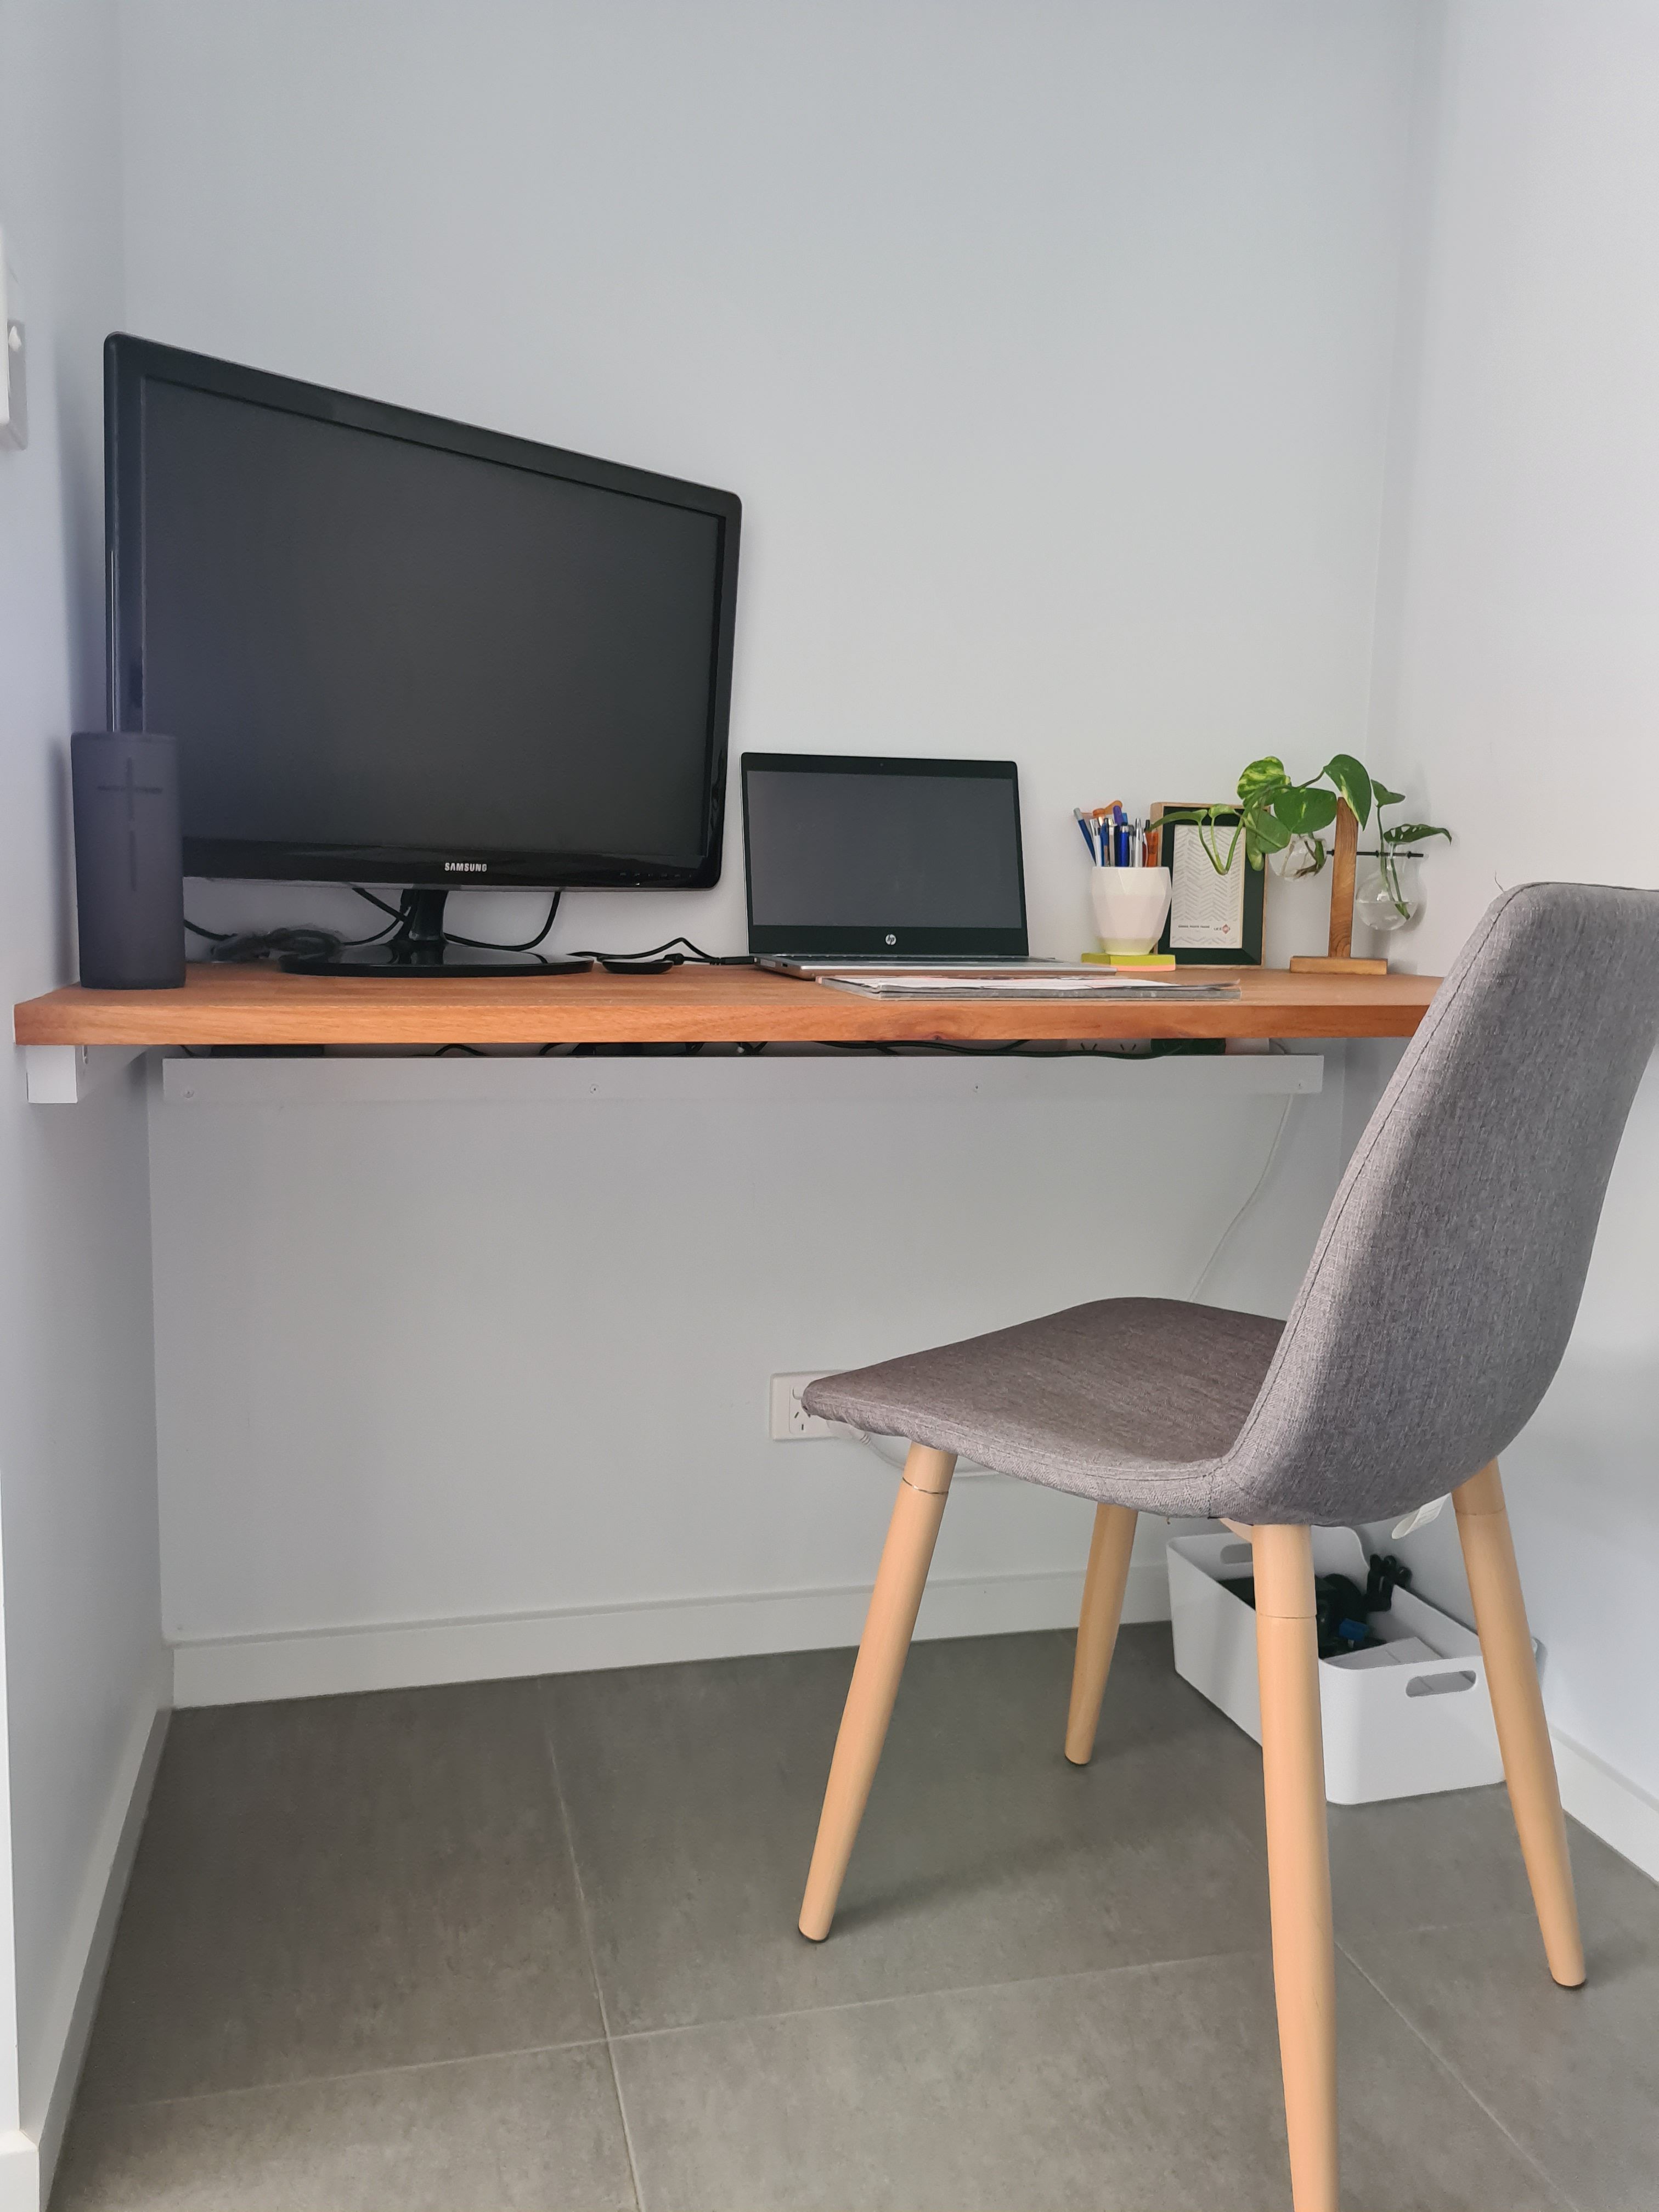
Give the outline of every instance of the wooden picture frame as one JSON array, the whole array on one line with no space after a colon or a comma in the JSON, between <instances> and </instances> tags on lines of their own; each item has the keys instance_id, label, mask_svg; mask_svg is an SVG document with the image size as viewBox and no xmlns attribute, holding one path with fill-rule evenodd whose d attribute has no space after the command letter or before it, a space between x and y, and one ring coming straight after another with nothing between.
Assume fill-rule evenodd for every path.
<instances>
[{"instance_id":1,"label":"wooden picture frame","mask_svg":"<svg viewBox=\"0 0 1659 2212\"><path fill-rule=\"evenodd\" d=\"M1151 811L1152 830L1158 841L1158 852L1147 858L1172 867L1171 906L1158 949L1161 954L1172 954L1176 965L1262 965L1266 871L1249 867L1241 836L1233 867L1243 873L1242 909L1234 923L1239 933L1237 941L1176 942L1184 934L1180 889L1186 872L1184 854L1181 872L1177 873L1176 839L1198 839L1198 825L1181 823L1164 829L1161 822L1164 813L1189 813L1206 803L1193 801L1156 802ZM1217 836L1229 840L1240 818L1237 809L1218 808L1214 819ZM1218 890L1223 879L1215 878L1210 862L1200 856L1202 866ZM1190 915L1187 917L1187 932L1194 928Z\"/></svg>"}]
</instances>

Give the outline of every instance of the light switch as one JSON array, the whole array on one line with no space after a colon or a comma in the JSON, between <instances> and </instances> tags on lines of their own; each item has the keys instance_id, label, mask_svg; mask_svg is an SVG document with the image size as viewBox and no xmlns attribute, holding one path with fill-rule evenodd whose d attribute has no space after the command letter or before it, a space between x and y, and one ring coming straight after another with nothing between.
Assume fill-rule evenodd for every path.
<instances>
[{"instance_id":1,"label":"light switch","mask_svg":"<svg viewBox=\"0 0 1659 2212\"><path fill-rule=\"evenodd\" d=\"M0 329L3 330L4 342L0 349L0 446L24 448L27 441L25 330L20 287L3 232L0 232Z\"/></svg>"}]
</instances>

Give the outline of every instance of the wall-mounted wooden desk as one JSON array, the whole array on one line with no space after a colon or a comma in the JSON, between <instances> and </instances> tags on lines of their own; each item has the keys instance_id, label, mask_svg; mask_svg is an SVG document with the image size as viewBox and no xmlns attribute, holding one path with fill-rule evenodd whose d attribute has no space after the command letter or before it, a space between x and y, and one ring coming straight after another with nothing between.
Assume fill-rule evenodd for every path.
<instances>
[{"instance_id":1,"label":"wall-mounted wooden desk","mask_svg":"<svg viewBox=\"0 0 1659 2212\"><path fill-rule=\"evenodd\" d=\"M99 993L71 985L18 1005L14 1012L16 1042L31 1048L251 1045L394 1045L693 1042L1006 1042L1018 1039L1285 1038L1404 1037L1413 1032L1437 988L1436 977L1310 975L1262 969L1212 971L1241 980L1241 998L1208 1001L878 1000L750 969L688 965L656 976L614 977L598 968L585 975L501 979L360 979L291 976L266 968L192 965L183 990Z\"/></svg>"}]
</instances>

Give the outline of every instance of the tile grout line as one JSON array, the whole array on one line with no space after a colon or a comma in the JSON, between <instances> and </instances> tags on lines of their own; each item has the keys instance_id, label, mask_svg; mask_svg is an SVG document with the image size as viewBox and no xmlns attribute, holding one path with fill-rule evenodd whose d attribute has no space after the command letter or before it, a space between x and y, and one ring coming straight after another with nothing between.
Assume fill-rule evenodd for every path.
<instances>
[{"instance_id":1,"label":"tile grout line","mask_svg":"<svg viewBox=\"0 0 1659 2212\"><path fill-rule=\"evenodd\" d=\"M315 2074L241 2083L161 2097L119 2099L86 2106L87 2115L158 2110L240 2097L276 2094L289 2091L496 2062L515 2058L599 2048L605 2039L584 2037L559 2042L515 2045Z\"/></svg>"},{"instance_id":2,"label":"tile grout line","mask_svg":"<svg viewBox=\"0 0 1659 2212\"><path fill-rule=\"evenodd\" d=\"M1150 1974L1208 1966L1230 1960L1272 1958L1267 1946L1259 1943L1173 1958L1133 1961L1123 1965L1087 1967L961 1984L949 1984L921 1990L892 1991L767 2012L738 2013L636 2029L609 2032L611 2043L631 2042L748 2026L813 2018L854 2011L1031 1989L1089 1978Z\"/></svg>"},{"instance_id":3,"label":"tile grout line","mask_svg":"<svg viewBox=\"0 0 1659 2212\"><path fill-rule=\"evenodd\" d=\"M636 2212L643 2212L643 2200L630 2125L623 2095L593 1936L592 1925L580 1867L574 1830L563 1788L553 1735L550 1697L543 1677L536 1684L540 1732L563 1831L577 1896L579 1911L623 2141Z\"/></svg>"},{"instance_id":4,"label":"tile grout line","mask_svg":"<svg viewBox=\"0 0 1659 2212\"><path fill-rule=\"evenodd\" d=\"M1510 2130L1476 2089L1465 2078L1450 2058L1404 2010L1339 1936L1335 1948L1423 2046L1437 2066L1458 2085L1570 2212L1582 2212L1577 2203L1551 2171Z\"/></svg>"}]
</instances>

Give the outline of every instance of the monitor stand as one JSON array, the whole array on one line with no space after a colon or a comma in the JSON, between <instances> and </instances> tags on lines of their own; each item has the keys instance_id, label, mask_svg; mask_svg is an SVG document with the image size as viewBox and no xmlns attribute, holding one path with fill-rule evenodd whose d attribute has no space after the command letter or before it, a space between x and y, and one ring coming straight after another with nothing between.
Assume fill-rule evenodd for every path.
<instances>
[{"instance_id":1,"label":"monitor stand","mask_svg":"<svg viewBox=\"0 0 1659 2212\"><path fill-rule=\"evenodd\" d=\"M279 964L288 973L316 975L447 979L481 977L523 977L588 971L591 959L543 957L532 952L494 957L448 944L444 931L445 887L413 887L401 892L398 925L382 945L360 949L361 957L349 959L330 959L296 955L283 957Z\"/></svg>"}]
</instances>

